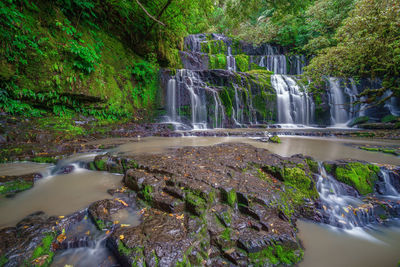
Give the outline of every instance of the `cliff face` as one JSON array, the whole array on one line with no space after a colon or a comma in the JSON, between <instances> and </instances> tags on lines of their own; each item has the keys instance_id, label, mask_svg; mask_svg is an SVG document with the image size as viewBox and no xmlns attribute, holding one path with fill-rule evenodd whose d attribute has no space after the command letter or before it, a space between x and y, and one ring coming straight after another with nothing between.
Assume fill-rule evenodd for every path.
<instances>
[{"instance_id":1,"label":"cliff face","mask_svg":"<svg viewBox=\"0 0 400 267\"><path fill-rule=\"evenodd\" d=\"M28 115L39 115L49 111L58 115L65 115L71 113L76 113L114 119L132 115L136 110L152 109L158 90L158 68L157 64L146 61L137 56L131 49L120 33L113 32L112 29L97 25L94 14L87 14L83 8L80 14L68 15L63 6L51 1L42 1L36 5L31 4L3 3L2 8L5 14L0 22L4 28L2 35L3 43L1 47L0 66L1 99L0 108L7 112ZM84 15L94 17L90 20Z\"/></svg>"}]
</instances>

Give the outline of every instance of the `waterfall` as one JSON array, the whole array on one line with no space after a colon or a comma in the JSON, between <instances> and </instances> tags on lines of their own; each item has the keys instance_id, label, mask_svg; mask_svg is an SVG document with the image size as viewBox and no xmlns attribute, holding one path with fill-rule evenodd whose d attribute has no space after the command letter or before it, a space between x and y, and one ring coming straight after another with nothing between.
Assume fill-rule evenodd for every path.
<instances>
[{"instance_id":1,"label":"waterfall","mask_svg":"<svg viewBox=\"0 0 400 267\"><path fill-rule=\"evenodd\" d=\"M292 115L291 117L290 110L291 110L290 105L290 95L288 86L284 80L282 75L272 75L271 78L271 83L277 94L277 112L278 122L281 123L288 124L292 124L293 122Z\"/></svg>"},{"instance_id":2,"label":"waterfall","mask_svg":"<svg viewBox=\"0 0 400 267\"><path fill-rule=\"evenodd\" d=\"M319 172L317 184L317 189L319 193L322 205L326 220L325 222L334 226L347 229L351 229L364 226L375 221L374 210L372 204L366 204L356 197L349 195L342 184L326 173L326 171L321 163L319 163Z\"/></svg>"},{"instance_id":3,"label":"waterfall","mask_svg":"<svg viewBox=\"0 0 400 267\"><path fill-rule=\"evenodd\" d=\"M216 91L213 91L214 105L215 105L214 112L214 128L223 128L223 123L225 116L224 109L218 94Z\"/></svg>"},{"instance_id":4,"label":"waterfall","mask_svg":"<svg viewBox=\"0 0 400 267\"><path fill-rule=\"evenodd\" d=\"M349 189L350 187L335 180L332 176L328 175L322 163L319 163L319 172L317 184L317 189L320 196L322 207L321 211L324 215L325 223L338 227L348 229L353 229L356 227L363 227L368 225L377 221L379 212L375 213L375 208L380 205L381 201L379 199L386 203L388 198L400 199L400 193L395 189L391 183L390 175L390 171L382 167L380 171L383 180L385 191L383 195L377 195L373 198L376 202L371 202L368 198L362 199L353 189Z\"/></svg>"},{"instance_id":5,"label":"waterfall","mask_svg":"<svg viewBox=\"0 0 400 267\"><path fill-rule=\"evenodd\" d=\"M237 85L234 84L233 86L235 91L235 107L231 107L233 108L232 117L233 120L237 126L242 127L241 121L242 123L243 121L243 111L240 106L240 104L241 102L239 98Z\"/></svg>"},{"instance_id":6,"label":"waterfall","mask_svg":"<svg viewBox=\"0 0 400 267\"><path fill-rule=\"evenodd\" d=\"M170 79L169 78L167 89L167 109L169 121L174 122L178 121L177 120L176 103L176 81L175 77Z\"/></svg>"},{"instance_id":7,"label":"waterfall","mask_svg":"<svg viewBox=\"0 0 400 267\"><path fill-rule=\"evenodd\" d=\"M232 56L231 49L230 45L227 50L228 50L227 61L227 68L228 70L236 72L236 61L234 56Z\"/></svg>"},{"instance_id":8,"label":"waterfall","mask_svg":"<svg viewBox=\"0 0 400 267\"><path fill-rule=\"evenodd\" d=\"M182 70L177 70L177 77L179 77L179 81L184 84L185 87L189 93L191 104L191 115L192 119L191 122L193 129L207 129L207 115L206 102L204 98L200 94L200 90L196 90L196 85L201 88L201 87L205 87L204 83L197 77L193 71L184 69L180 69Z\"/></svg>"},{"instance_id":9,"label":"waterfall","mask_svg":"<svg viewBox=\"0 0 400 267\"><path fill-rule=\"evenodd\" d=\"M348 113L344 107L346 103L344 94L342 90L341 91L340 80L336 78L331 77L330 79L329 77L329 88L330 92L329 97L329 101L331 112L331 124L334 125L338 125L347 123L350 118Z\"/></svg>"},{"instance_id":10,"label":"waterfall","mask_svg":"<svg viewBox=\"0 0 400 267\"><path fill-rule=\"evenodd\" d=\"M271 75L271 83L272 87L276 90L277 96L277 103L278 123L289 124L298 124L309 125L312 123L314 111L314 105L312 99L306 92L302 91L298 83L291 77L284 75Z\"/></svg>"},{"instance_id":11,"label":"waterfall","mask_svg":"<svg viewBox=\"0 0 400 267\"><path fill-rule=\"evenodd\" d=\"M269 55L265 58L267 58L267 61L266 66L268 70L273 72L276 74L287 74L287 69L286 56L284 55Z\"/></svg>"},{"instance_id":12,"label":"waterfall","mask_svg":"<svg viewBox=\"0 0 400 267\"><path fill-rule=\"evenodd\" d=\"M383 177L385 189L386 192L384 193L388 196L393 197L400 198L400 194L394 187L391 183L390 174L388 170L384 168L381 168L381 173Z\"/></svg>"}]
</instances>

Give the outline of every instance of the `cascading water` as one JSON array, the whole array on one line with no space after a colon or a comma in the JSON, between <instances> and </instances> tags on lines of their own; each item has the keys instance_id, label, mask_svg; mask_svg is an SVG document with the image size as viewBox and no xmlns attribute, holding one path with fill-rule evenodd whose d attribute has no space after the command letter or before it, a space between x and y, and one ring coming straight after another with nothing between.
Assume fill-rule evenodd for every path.
<instances>
[{"instance_id":1,"label":"cascading water","mask_svg":"<svg viewBox=\"0 0 400 267\"><path fill-rule=\"evenodd\" d=\"M313 121L314 107L312 98L308 96L306 92L303 92L297 82L292 78L288 76L284 75L271 75L271 83L277 94L277 103L278 123L289 124L301 124L308 125Z\"/></svg>"},{"instance_id":2,"label":"cascading water","mask_svg":"<svg viewBox=\"0 0 400 267\"><path fill-rule=\"evenodd\" d=\"M344 125L349 121L350 117L348 113L345 108L346 102L345 97L340 85L340 80L336 78L329 78L329 87L330 91L329 98L331 113L331 124L334 125Z\"/></svg>"},{"instance_id":3,"label":"cascading water","mask_svg":"<svg viewBox=\"0 0 400 267\"><path fill-rule=\"evenodd\" d=\"M367 201L361 198L356 191L334 179L332 176L328 175L322 163L319 163L319 172L317 184L317 189L320 196L322 207L322 211L324 215L324 222L337 227L351 230L357 227L363 227L376 222L378 217L375 213L376 206L367 200ZM380 173L383 179L385 190L384 195L374 196L379 207L379 201L380 197L386 204L387 199L390 198L400 199L400 195L390 182L390 175L388 170L384 168L381 168Z\"/></svg>"},{"instance_id":4,"label":"cascading water","mask_svg":"<svg viewBox=\"0 0 400 267\"><path fill-rule=\"evenodd\" d=\"M234 56L232 56L231 48L230 45L227 49L227 54L228 52L227 59L227 68L228 70L236 72L236 61Z\"/></svg>"},{"instance_id":5,"label":"cascading water","mask_svg":"<svg viewBox=\"0 0 400 267\"><path fill-rule=\"evenodd\" d=\"M359 199L348 194L343 185L326 173L326 171L321 163L319 163L319 174L318 176L317 187L323 207L324 212L327 218L326 223L340 228L351 229L364 226L375 221L374 211L372 206L364 203Z\"/></svg>"},{"instance_id":6,"label":"cascading water","mask_svg":"<svg viewBox=\"0 0 400 267\"><path fill-rule=\"evenodd\" d=\"M183 70L177 70L177 77L180 83L184 84L189 93L191 102L191 113L192 121L191 121L193 129L207 129L207 117L206 102L204 98L199 94L196 89L196 85L201 87L203 84L201 80L197 77L193 71L189 70L181 69Z\"/></svg>"},{"instance_id":7,"label":"cascading water","mask_svg":"<svg viewBox=\"0 0 400 267\"><path fill-rule=\"evenodd\" d=\"M168 117L170 122L176 122L177 120L176 101L177 96L176 95L176 81L175 77L173 78L172 78L168 81L167 94L167 103L168 103L167 107Z\"/></svg>"},{"instance_id":8,"label":"cascading water","mask_svg":"<svg viewBox=\"0 0 400 267\"><path fill-rule=\"evenodd\" d=\"M386 196L390 197L399 198L400 200L400 194L394 187L391 182L390 175L389 171L387 169L383 169L382 167L381 172L383 177L385 189L385 192Z\"/></svg>"}]
</instances>

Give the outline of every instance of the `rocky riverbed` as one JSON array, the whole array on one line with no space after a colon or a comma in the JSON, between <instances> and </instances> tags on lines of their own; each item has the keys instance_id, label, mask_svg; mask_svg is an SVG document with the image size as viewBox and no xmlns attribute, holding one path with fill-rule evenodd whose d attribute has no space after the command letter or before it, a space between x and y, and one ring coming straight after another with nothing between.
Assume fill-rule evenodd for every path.
<instances>
[{"instance_id":1,"label":"rocky riverbed","mask_svg":"<svg viewBox=\"0 0 400 267\"><path fill-rule=\"evenodd\" d=\"M247 144L221 144L216 146L176 148L162 153L119 156L116 152L97 156L94 161L84 164L88 169L124 174L124 187L109 191L111 198L94 202L85 210L67 216L49 217L40 212L29 216L13 227L0 229L0 258L8 267L24 264L49 265L54 255L67 248L90 246L94 241L93 235L73 230L85 220L91 220L98 230L103 232L105 247L115 258L107 260L106 266L121 265L155 266L196 265L216 266L229 265L292 265L302 260L304 251L297 237L296 222L299 217L314 221L329 223L329 211L320 200L316 185L319 177L318 163L311 158L300 155L285 158ZM360 197L365 205L350 211L355 214L374 212L370 223L382 223L386 220L400 215L399 201L393 200L382 200L378 196L385 193L385 187L378 167L362 162L335 161L325 163L327 171L343 183L339 183L352 195ZM130 210L138 217L137 223L129 223L116 220L115 215L136 206L139 212ZM399 178L396 168L391 168L390 177L396 189L400 190ZM355 171L363 181L354 185L351 179ZM63 172L73 171L64 167ZM336 225L342 227L339 220Z\"/></svg>"}]
</instances>

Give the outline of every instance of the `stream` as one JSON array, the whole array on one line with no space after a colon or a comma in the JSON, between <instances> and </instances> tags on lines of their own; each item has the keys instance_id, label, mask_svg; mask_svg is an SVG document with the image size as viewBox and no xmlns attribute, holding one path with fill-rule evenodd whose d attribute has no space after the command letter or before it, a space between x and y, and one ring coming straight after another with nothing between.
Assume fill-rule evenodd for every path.
<instances>
[{"instance_id":1,"label":"stream","mask_svg":"<svg viewBox=\"0 0 400 267\"><path fill-rule=\"evenodd\" d=\"M93 160L96 154L77 154L60 161L58 165L29 163L16 163L0 164L0 175L20 175L34 172L41 173L43 178L37 181L32 189L22 192L11 198L0 198L0 213L8 215L0 217L0 228L14 225L24 217L39 210L54 216L67 215L86 208L95 201L110 198L106 190L121 187L121 175L87 170L81 167L83 163ZM127 156L132 154L155 153L186 146L208 146L223 143L246 143L259 148L264 148L285 157L300 153L311 156L319 161L346 159L351 158L381 164L400 165L400 158L392 155L360 150L356 146L379 145L399 147L400 141L386 140L373 141L369 139L355 138L328 138L281 136L282 144L265 143L255 139L240 137L182 137L172 138L152 137L137 139L107 139L96 141L97 144L119 144L114 148L106 150L112 154ZM298 222L299 235L305 248L305 259L299 266L394 266L400 258L400 222L394 220L389 227L377 226L371 227L366 220L359 228L355 225L339 228L302 221ZM119 266L105 246L104 233L95 229L97 228L85 218L75 229L78 233L90 232L90 244L76 248L71 248L57 253L51 266ZM355 206L359 205L356 199L340 195L340 189L336 193L334 184L329 184L329 178L322 168L317 186L323 203L334 213L336 203L342 203L339 209L351 204ZM123 210L115 215L114 219L123 223L138 224L139 220L135 210L129 211ZM392 197L400 199L394 190Z\"/></svg>"}]
</instances>

